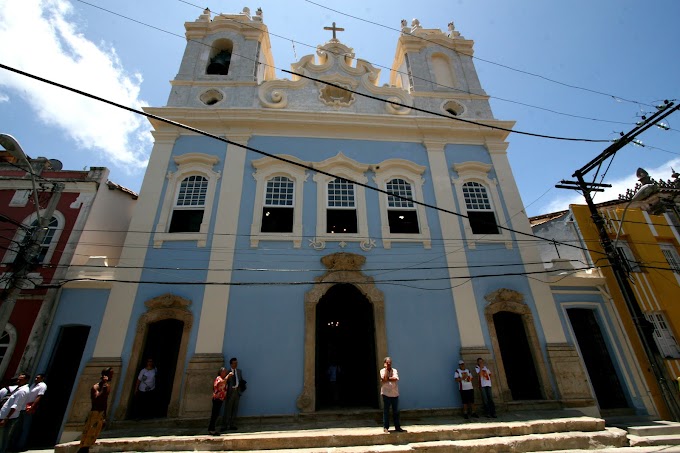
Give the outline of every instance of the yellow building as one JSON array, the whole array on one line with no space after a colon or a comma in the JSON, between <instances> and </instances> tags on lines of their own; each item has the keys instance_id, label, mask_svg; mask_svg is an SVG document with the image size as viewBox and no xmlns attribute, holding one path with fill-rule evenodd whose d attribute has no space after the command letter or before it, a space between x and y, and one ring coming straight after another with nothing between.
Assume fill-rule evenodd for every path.
<instances>
[{"instance_id":1,"label":"yellow building","mask_svg":"<svg viewBox=\"0 0 680 453\"><path fill-rule=\"evenodd\" d=\"M628 208L622 220L626 202L614 203L603 203L597 207L605 220L610 239L615 240L620 227L620 232L615 245L627 270L636 300L645 316L654 325L654 339L671 378L680 377L680 348L676 339L680 329L680 256L678 252L680 236L669 214L653 215L644 210L645 206ZM647 381L649 390L661 415L665 412L661 390L651 369L611 268L605 260L597 229L592 220L588 207L584 205L571 205L570 209L584 244L590 251L589 258L594 265L600 269L607 282L607 286L622 320Z\"/></svg>"}]
</instances>

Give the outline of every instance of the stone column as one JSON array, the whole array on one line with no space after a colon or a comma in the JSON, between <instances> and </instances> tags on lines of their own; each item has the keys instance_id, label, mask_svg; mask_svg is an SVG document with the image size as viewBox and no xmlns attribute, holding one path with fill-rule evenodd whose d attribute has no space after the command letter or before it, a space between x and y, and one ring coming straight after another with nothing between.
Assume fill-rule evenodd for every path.
<instances>
[{"instance_id":1,"label":"stone column","mask_svg":"<svg viewBox=\"0 0 680 453\"><path fill-rule=\"evenodd\" d=\"M185 384L180 414L184 417L206 417L210 415L211 405L209 398L204 397L212 391L212 383L219 367L224 366L225 361L223 349L230 292L230 286L209 285L205 289L197 336L195 354L190 360L186 371ZM228 144L214 225L214 231L207 281L226 282L231 281L236 242L243 183L244 169L247 151L235 145ZM251 134L228 134L228 140L246 145Z\"/></svg>"},{"instance_id":2,"label":"stone column","mask_svg":"<svg viewBox=\"0 0 680 453\"><path fill-rule=\"evenodd\" d=\"M471 280L457 287L462 280L457 279L453 281L452 296L458 323L459 333L462 347L485 347L480 318ZM427 151L437 207L454 212L458 212L454 199L449 168L444 151L445 141L424 141ZM448 239L444 244L449 274L450 278L462 277L467 275L467 260L465 248ZM443 238L450 239L462 238L463 236L460 226L460 217L439 211L438 216Z\"/></svg>"}]
</instances>

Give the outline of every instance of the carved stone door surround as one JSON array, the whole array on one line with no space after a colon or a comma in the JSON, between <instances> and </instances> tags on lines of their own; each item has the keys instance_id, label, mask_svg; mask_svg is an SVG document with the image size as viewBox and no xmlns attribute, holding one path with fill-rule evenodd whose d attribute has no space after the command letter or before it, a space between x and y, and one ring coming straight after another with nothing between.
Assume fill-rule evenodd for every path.
<instances>
[{"instance_id":1,"label":"carved stone door surround","mask_svg":"<svg viewBox=\"0 0 680 453\"><path fill-rule=\"evenodd\" d=\"M507 382L505 369L500 350L493 315L499 312L509 312L521 315L522 321L532 355L539 381L541 393L544 399L553 400L555 396L550 381L538 338L533 315L529 307L524 301L524 296L518 292L504 287L486 295L485 300L489 301L485 309L485 315L489 330L493 351L496 358L497 380L499 384L502 401L507 402L513 401L512 395Z\"/></svg>"},{"instance_id":2,"label":"carved stone door surround","mask_svg":"<svg viewBox=\"0 0 680 453\"><path fill-rule=\"evenodd\" d=\"M315 371L316 367L316 322L317 304L331 287L336 284L348 283L356 287L367 299L372 304L375 327L376 366L375 371L377 376L378 371L382 366L382 360L387 354L387 339L385 321L385 313L384 294L375 285L372 277L366 276L360 269L365 264L366 258L361 255L341 252L325 256L320 260L328 270L324 275L315 278L317 283L305 295L304 381L303 389L297 400L297 406L301 412L314 412L316 407ZM376 393L378 390L378 381L376 377Z\"/></svg>"},{"instance_id":3,"label":"carved stone door surround","mask_svg":"<svg viewBox=\"0 0 680 453\"><path fill-rule=\"evenodd\" d=\"M187 308L191 305L191 301L176 295L168 293L146 301L147 310L138 320L136 332L124 380L121 401L116 411L116 418L120 420L125 419L133 397L133 389L139 371L137 367L140 362L148 330L148 326L152 323L168 319L175 319L183 322L183 329L174 377L171 396L167 414L169 418L177 417L179 413L179 407L181 384L184 368L184 364L188 346L190 333L193 323L193 313Z\"/></svg>"}]
</instances>

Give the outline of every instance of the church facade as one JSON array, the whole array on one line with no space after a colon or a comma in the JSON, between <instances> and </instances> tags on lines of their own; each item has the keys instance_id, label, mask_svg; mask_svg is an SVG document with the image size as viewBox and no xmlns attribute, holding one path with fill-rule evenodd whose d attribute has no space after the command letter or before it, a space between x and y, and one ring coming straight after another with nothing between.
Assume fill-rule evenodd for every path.
<instances>
[{"instance_id":1,"label":"church facade","mask_svg":"<svg viewBox=\"0 0 680 453\"><path fill-rule=\"evenodd\" d=\"M502 407L580 408L586 413L598 413L576 345L564 326L537 247L517 232L531 233L506 152L512 122L495 119L471 58L474 44L449 25L448 33L404 21L388 85L379 85L379 71L335 36L316 51L292 64L292 79L276 78L268 33L261 13L213 14L208 11L186 25L187 46L166 105L145 111L226 139L221 141L152 118L154 145L140 195L114 276L65 285L42 363L46 368L60 345L60 331L75 320L92 328L82 344L77 380L71 392L61 440L74 439L88 409L88 390L104 366L117 370L110 412L116 420L132 417L135 378L146 357L155 359L158 369L158 417L200 418L209 416L212 378L228 358L237 356L249 389L241 400L240 416L264 416L379 407L378 371L388 354L400 372L401 410L452 409L462 405L452 377L458 361L484 357L494 370L496 402ZM339 394L334 394L328 381L328 368L337 367Z\"/></svg>"}]
</instances>

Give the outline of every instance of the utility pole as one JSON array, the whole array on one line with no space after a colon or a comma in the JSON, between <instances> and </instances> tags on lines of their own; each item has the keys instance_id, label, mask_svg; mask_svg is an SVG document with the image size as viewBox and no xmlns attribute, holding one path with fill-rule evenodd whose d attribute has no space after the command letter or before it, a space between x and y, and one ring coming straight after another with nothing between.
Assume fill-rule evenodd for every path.
<instances>
[{"instance_id":1,"label":"utility pole","mask_svg":"<svg viewBox=\"0 0 680 453\"><path fill-rule=\"evenodd\" d=\"M64 188L64 183L53 183L52 194L47 207L39 218L38 225L28 233L27 239L21 246L12 265L13 271L3 297L0 307L0 328L4 331L21 292L26 286L28 274L34 269L36 265L35 260L39 255L42 243L48 231L49 225ZM36 211L40 212L40 207L36 205Z\"/></svg>"},{"instance_id":2,"label":"utility pole","mask_svg":"<svg viewBox=\"0 0 680 453\"><path fill-rule=\"evenodd\" d=\"M664 400L673 419L680 422L680 406L675 397L674 387L670 383L675 381L669 378L667 370L659 353L657 345L653 338L653 326L645 317L637 301L621 258L607 232L604 221L593 201L591 192L600 192L611 185L585 181L585 176L594 169L599 167L619 150L634 140L634 138L680 108L680 104L675 107L673 102L666 102L655 114L645 120L606 149L599 155L572 175L577 181L563 181L554 187L578 190L582 192L588 206L594 223L598 230L600 241L615 277L618 286L622 294L627 309L637 332L653 373L659 385Z\"/></svg>"}]
</instances>

